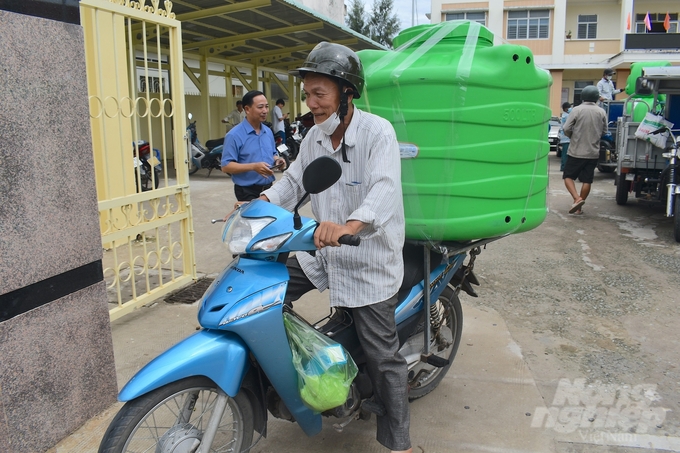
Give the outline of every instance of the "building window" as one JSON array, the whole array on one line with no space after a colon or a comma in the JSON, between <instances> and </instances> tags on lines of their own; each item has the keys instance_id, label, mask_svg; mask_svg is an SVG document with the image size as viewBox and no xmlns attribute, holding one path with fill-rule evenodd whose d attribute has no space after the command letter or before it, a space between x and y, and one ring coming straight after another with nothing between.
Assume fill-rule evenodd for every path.
<instances>
[{"instance_id":1,"label":"building window","mask_svg":"<svg viewBox=\"0 0 680 453\"><path fill-rule=\"evenodd\" d=\"M169 91L168 80L164 77L162 78L149 76L139 75L139 92L147 92L147 85L150 93L159 93L162 91L167 94Z\"/></svg>"},{"instance_id":2,"label":"building window","mask_svg":"<svg viewBox=\"0 0 680 453\"><path fill-rule=\"evenodd\" d=\"M596 39L597 35L597 15L578 15L578 22L577 39Z\"/></svg>"},{"instance_id":3,"label":"building window","mask_svg":"<svg viewBox=\"0 0 680 453\"><path fill-rule=\"evenodd\" d=\"M668 31L665 30L664 24L666 13L649 13L650 19L651 30L647 30L644 22L646 14L636 14L635 27L635 33L678 33L679 27L678 13L673 13L669 14L670 22L670 27Z\"/></svg>"},{"instance_id":4,"label":"building window","mask_svg":"<svg viewBox=\"0 0 680 453\"><path fill-rule=\"evenodd\" d=\"M445 21L460 20L467 20L471 21L478 22L486 27L486 12L482 11L480 12L468 12L446 13L445 16Z\"/></svg>"},{"instance_id":5,"label":"building window","mask_svg":"<svg viewBox=\"0 0 680 453\"><path fill-rule=\"evenodd\" d=\"M582 103L581 98L581 93L584 87L591 85L594 85L594 83L591 79L591 81L575 81L574 94L574 100L573 105L576 106Z\"/></svg>"},{"instance_id":6,"label":"building window","mask_svg":"<svg viewBox=\"0 0 680 453\"><path fill-rule=\"evenodd\" d=\"M550 14L549 10L525 10L523 11L509 11L507 25L507 39L547 39L549 36L549 22Z\"/></svg>"}]
</instances>

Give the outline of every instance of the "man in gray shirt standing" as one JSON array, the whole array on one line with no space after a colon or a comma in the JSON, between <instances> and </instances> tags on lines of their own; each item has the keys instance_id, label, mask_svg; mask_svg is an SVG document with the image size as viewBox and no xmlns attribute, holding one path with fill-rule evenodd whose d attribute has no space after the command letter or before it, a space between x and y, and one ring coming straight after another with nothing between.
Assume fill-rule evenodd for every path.
<instances>
[{"instance_id":1,"label":"man in gray shirt standing","mask_svg":"<svg viewBox=\"0 0 680 453\"><path fill-rule=\"evenodd\" d=\"M597 83L597 87L599 92L599 106L604 108L604 103L614 100L615 95L624 91L620 89L615 89L612 81L612 77L615 72L612 68L608 68L603 71L603 78Z\"/></svg>"},{"instance_id":2,"label":"man in gray shirt standing","mask_svg":"<svg viewBox=\"0 0 680 453\"><path fill-rule=\"evenodd\" d=\"M600 97L600 92L596 86L590 85L583 88L581 95L582 104L573 108L563 128L565 135L570 138L570 145L568 151L567 161L564 168L563 179L566 187L573 198L573 204L569 210L569 214L582 214L581 208L590 192L596 166L599 158L600 148L599 143L601 138L607 131L607 118L604 110L596 105ZM582 184L580 192L576 190L575 181L578 177Z\"/></svg>"}]
</instances>

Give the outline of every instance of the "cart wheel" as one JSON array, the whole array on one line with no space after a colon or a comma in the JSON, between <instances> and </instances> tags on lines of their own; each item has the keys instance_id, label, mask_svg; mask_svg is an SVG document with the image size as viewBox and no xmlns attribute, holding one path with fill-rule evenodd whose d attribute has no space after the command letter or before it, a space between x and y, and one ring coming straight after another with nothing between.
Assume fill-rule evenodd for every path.
<instances>
[{"instance_id":1,"label":"cart wheel","mask_svg":"<svg viewBox=\"0 0 680 453\"><path fill-rule=\"evenodd\" d=\"M674 235L676 242L680 242L680 200L678 200L677 196L674 196Z\"/></svg>"},{"instance_id":2,"label":"cart wheel","mask_svg":"<svg viewBox=\"0 0 680 453\"><path fill-rule=\"evenodd\" d=\"M626 180L626 173L622 173L618 175L618 182L616 186L616 203L619 205L624 205L627 203L628 195L631 186L631 182Z\"/></svg>"}]
</instances>

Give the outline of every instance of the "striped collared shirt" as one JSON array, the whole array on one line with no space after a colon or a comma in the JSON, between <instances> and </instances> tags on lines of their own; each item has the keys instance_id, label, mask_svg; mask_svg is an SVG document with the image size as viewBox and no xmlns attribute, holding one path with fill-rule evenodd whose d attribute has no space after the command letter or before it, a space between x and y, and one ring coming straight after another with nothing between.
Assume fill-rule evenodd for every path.
<instances>
[{"instance_id":1,"label":"striped collared shirt","mask_svg":"<svg viewBox=\"0 0 680 453\"><path fill-rule=\"evenodd\" d=\"M314 126L302 142L298 158L271 189L264 192L271 202L291 210L304 193L301 176L305 167L318 156L330 156L341 164L343 172L339 181L326 191L311 196L312 210L317 220L344 224L350 220L358 220L368 225L359 233L362 241L360 246L325 247L313 257L306 253L298 253L297 257L306 275L319 290L330 289L330 306L360 307L383 301L397 293L403 277L402 249L404 241L404 216L401 185L401 168L399 148L392 124L377 116L354 108L353 116L345 134L347 156L351 163L342 162L341 145L333 150L330 137Z\"/></svg>"}]
</instances>

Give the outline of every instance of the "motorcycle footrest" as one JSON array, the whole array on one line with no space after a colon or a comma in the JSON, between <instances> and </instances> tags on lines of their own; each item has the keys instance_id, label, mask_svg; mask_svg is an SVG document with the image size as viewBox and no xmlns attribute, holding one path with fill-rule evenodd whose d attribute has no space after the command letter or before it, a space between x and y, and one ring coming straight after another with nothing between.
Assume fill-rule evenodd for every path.
<instances>
[{"instance_id":1,"label":"motorcycle footrest","mask_svg":"<svg viewBox=\"0 0 680 453\"><path fill-rule=\"evenodd\" d=\"M362 409L366 411L374 414L378 416L386 416L386 411L383 405L370 400L364 400L361 405Z\"/></svg>"},{"instance_id":2,"label":"motorcycle footrest","mask_svg":"<svg viewBox=\"0 0 680 453\"><path fill-rule=\"evenodd\" d=\"M422 357L426 360L423 360L430 365L438 368L442 368L448 365L449 365L450 361L441 357L432 354L426 357Z\"/></svg>"}]
</instances>

